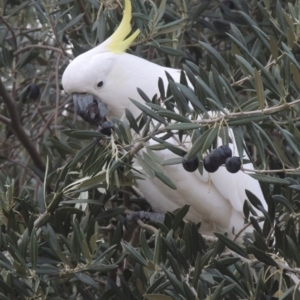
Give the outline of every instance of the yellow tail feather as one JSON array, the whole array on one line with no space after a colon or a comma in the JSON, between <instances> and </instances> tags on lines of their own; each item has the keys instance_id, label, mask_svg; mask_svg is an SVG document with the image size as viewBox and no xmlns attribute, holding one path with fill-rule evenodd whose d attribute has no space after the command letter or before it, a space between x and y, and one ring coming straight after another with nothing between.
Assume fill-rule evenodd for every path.
<instances>
[{"instance_id":1,"label":"yellow tail feather","mask_svg":"<svg viewBox=\"0 0 300 300\"><path fill-rule=\"evenodd\" d=\"M132 15L131 14L132 10L131 1L129 0L125 0L125 7L123 17L121 22L119 26L112 36L110 37L111 41L108 45L108 47L111 52L118 53L122 53L127 49L128 49L130 45L140 32L139 28L138 30L137 30L131 35L126 39L125 39L131 31L131 25L130 23Z\"/></svg>"}]
</instances>

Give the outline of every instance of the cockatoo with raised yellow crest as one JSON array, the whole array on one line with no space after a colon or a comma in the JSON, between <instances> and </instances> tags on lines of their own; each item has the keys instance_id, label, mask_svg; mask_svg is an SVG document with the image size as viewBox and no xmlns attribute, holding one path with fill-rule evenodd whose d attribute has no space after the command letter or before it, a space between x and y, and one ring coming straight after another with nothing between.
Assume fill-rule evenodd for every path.
<instances>
[{"instance_id":1,"label":"cockatoo with raised yellow crest","mask_svg":"<svg viewBox=\"0 0 300 300\"><path fill-rule=\"evenodd\" d=\"M124 115L125 109L129 109L135 118L142 112L129 99L134 99L142 103L144 102L137 90L138 87L151 99L155 93L159 95L158 82L159 77L163 80L165 87L169 84L166 75L167 71L175 81L179 83L181 70L163 67L133 55L125 53L126 50L138 35L139 29L129 36L131 29L131 0L125 0L125 8L123 18L118 28L113 35L96 47L76 57L68 66L63 75L62 82L65 92L73 96L74 104L83 118L95 123L100 122L104 115L108 118L113 117L121 119ZM267 206L261 191L258 181L241 171L234 174L229 173L224 167L220 167L215 173L208 173L204 170L202 175L198 171L191 173L186 172L180 164L162 166L164 173L175 183L176 189L172 189L157 178L148 178L138 181L139 187L154 211L161 212L172 211L186 204L191 205L186 219L197 223L201 221L200 233L211 235L215 232L227 233L232 237L233 227L235 234L244 227L243 205L246 198L245 189L249 190L258 197L266 210ZM164 160L174 157L173 153L166 149L156 152ZM233 152L238 152L231 129L229 131L232 142L230 146ZM103 111L100 107L100 114L94 113L92 108L99 107L103 104ZM178 146L178 141L171 137L167 141ZM189 149L191 145L190 139L186 139L185 148ZM250 163L245 165L248 169L254 166ZM152 146L156 141L150 140ZM249 226L247 231L252 230Z\"/></svg>"}]
</instances>

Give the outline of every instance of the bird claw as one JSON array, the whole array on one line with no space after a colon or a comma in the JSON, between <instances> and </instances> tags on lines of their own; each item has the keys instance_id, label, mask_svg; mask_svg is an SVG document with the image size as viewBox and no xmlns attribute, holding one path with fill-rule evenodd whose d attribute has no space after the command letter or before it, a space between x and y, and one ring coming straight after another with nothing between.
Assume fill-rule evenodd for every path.
<instances>
[{"instance_id":1,"label":"bird claw","mask_svg":"<svg viewBox=\"0 0 300 300\"><path fill-rule=\"evenodd\" d=\"M135 224L138 220L142 220L144 222L152 221L154 222L158 222L162 223L164 220L164 214L162 213L157 213L141 211L136 211L138 212L132 212L127 214L125 218L124 225L127 231L130 231L129 224L134 222Z\"/></svg>"},{"instance_id":2,"label":"bird claw","mask_svg":"<svg viewBox=\"0 0 300 300\"><path fill-rule=\"evenodd\" d=\"M102 146L101 141L101 139L96 137L93 138L95 144L98 146Z\"/></svg>"}]
</instances>

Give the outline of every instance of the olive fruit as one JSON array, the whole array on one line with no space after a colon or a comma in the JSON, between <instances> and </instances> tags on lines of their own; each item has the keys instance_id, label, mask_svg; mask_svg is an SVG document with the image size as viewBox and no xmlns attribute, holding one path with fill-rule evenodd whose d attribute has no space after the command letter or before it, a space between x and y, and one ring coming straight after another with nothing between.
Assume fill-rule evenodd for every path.
<instances>
[{"instance_id":1,"label":"olive fruit","mask_svg":"<svg viewBox=\"0 0 300 300\"><path fill-rule=\"evenodd\" d=\"M218 148L213 150L209 155L210 155L210 159L213 164L216 165L220 166L223 164L225 164L227 158L232 156L232 152L229 146L223 145Z\"/></svg>"},{"instance_id":2,"label":"olive fruit","mask_svg":"<svg viewBox=\"0 0 300 300\"><path fill-rule=\"evenodd\" d=\"M26 92L29 98L33 100L37 100L40 94L40 89L38 85L34 84L30 84L27 88Z\"/></svg>"},{"instance_id":3,"label":"olive fruit","mask_svg":"<svg viewBox=\"0 0 300 300\"><path fill-rule=\"evenodd\" d=\"M188 159L188 154L185 154L183 157L182 161L182 165L185 170L189 172L193 172L197 170L199 165L199 160L197 156L192 157Z\"/></svg>"},{"instance_id":4,"label":"olive fruit","mask_svg":"<svg viewBox=\"0 0 300 300\"><path fill-rule=\"evenodd\" d=\"M235 156L225 159L227 160L226 161L225 166L228 172L232 173L236 173L240 170L241 166L241 159L239 157Z\"/></svg>"},{"instance_id":5,"label":"olive fruit","mask_svg":"<svg viewBox=\"0 0 300 300\"><path fill-rule=\"evenodd\" d=\"M209 155L210 155L210 161L213 162L214 165L218 165L219 166L225 163L226 159L226 157L224 151L220 148L216 148L218 149L214 149Z\"/></svg>"},{"instance_id":6,"label":"olive fruit","mask_svg":"<svg viewBox=\"0 0 300 300\"><path fill-rule=\"evenodd\" d=\"M102 127L100 131L100 133L101 133L107 136L111 136L111 130L114 126L114 123L110 121L106 121L102 124L101 128Z\"/></svg>"},{"instance_id":7,"label":"olive fruit","mask_svg":"<svg viewBox=\"0 0 300 300\"><path fill-rule=\"evenodd\" d=\"M232 151L230 147L226 145L223 145L221 146L217 149L221 149L223 151L225 159L224 158L223 164L225 164L226 160L228 157L232 157Z\"/></svg>"},{"instance_id":8,"label":"olive fruit","mask_svg":"<svg viewBox=\"0 0 300 300\"><path fill-rule=\"evenodd\" d=\"M213 173L217 171L220 165L215 163L215 161L211 159L211 154L209 154L204 158L203 165L204 168L207 172L212 173Z\"/></svg>"},{"instance_id":9,"label":"olive fruit","mask_svg":"<svg viewBox=\"0 0 300 300\"><path fill-rule=\"evenodd\" d=\"M235 5L233 1L228 0L224 0L222 3L228 7L230 9L234 9L235 7Z\"/></svg>"}]
</instances>

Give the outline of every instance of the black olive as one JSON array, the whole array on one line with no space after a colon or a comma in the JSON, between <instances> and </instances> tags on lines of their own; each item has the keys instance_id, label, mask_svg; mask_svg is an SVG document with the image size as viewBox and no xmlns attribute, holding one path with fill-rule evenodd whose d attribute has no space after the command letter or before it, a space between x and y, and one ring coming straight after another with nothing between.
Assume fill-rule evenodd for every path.
<instances>
[{"instance_id":1,"label":"black olive","mask_svg":"<svg viewBox=\"0 0 300 300\"><path fill-rule=\"evenodd\" d=\"M221 149L222 149L225 154L225 155L227 158L232 156L232 152L231 148L227 145L222 145L218 148Z\"/></svg>"},{"instance_id":2,"label":"black olive","mask_svg":"<svg viewBox=\"0 0 300 300\"><path fill-rule=\"evenodd\" d=\"M102 130L101 128L100 133L105 134L103 135L111 136L111 130L114 126L114 123L110 121L105 121L102 125Z\"/></svg>"},{"instance_id":3,"label":"black olive","mask_svg":"<svg viewBox=\"0 0 300 300\"><path fill-rule=\"evenodd\" d=\"M226 161L225 166L228 172L232 173L236 173L240 170L241 166L241 159L238 157L234 156L226 159Z\"/></svg>"},{"instance_id":4,"label":"black olive","mask_svg":"<svg viewBox=\"0 0 300 300\"><path fill-rule=\"evenodd\" d=\"M187 159L188 154L185 154L182 160L182 164L184 169L189 172L193 172L197 170L199 165L199 160L197 156L192 157L188 159L188 157Z\"/></svg>"},{"instance_id":5,"label":"black olive","mask_svg":"<svg viewBox=\"0 0 300 300\"><path fill-rule=\"evenodd\" d=\"M26 94L29 96L27 97L33 100L37 100L40 94L40 89L38 85L34 84L31 84L27 87Z\"/></svg>"},{"instance_id":6,"label":"black olive","mask_svg":"<svg viewBox=\"0 0 300 300\"><path fill-rule=\"evenodd\" d=\"M226 159L226 157L224 151L220 148L216 148L218 149L214 149L209 155L210 155L210 160L214 165L219 166L220 166L225 163Z\"/></svg>"},{"instance_id":7,"label":"black olive","mask_svg":"<svg viewBox=\"0 0 300 300\"><path fill-rule=\"evenodd\" d=\"M224 161L223 159L222 164L225 164L226 160L228 157L232 157L232 151L230 147L226 145L223 145L221 146L217 149L221 149L223 151L224 155Z\"/></svg>"},{"instance_id":8,"label":"black olive","mask_svg":"<svg viewBox=\"0 0 300 300\"><path fill-rule=\"evenodd\" d=\"M213 173L217 171L219 167L219 164L216 164L215 161L211 160L211 156L210 154L205 157L203 162L203 166L206 171L210 173Z\"/></svg>"},{"instance_id":9,"label":"black olive","mask_svg":"<svg viewBox=\"0 0 300 300\"><path fill-rule=\"evenodd\" d=\"M235 7L235 6L234 2L229 0L226 0L222 2L230 9L234 9Z\"/></svg>"}]
</instances>

